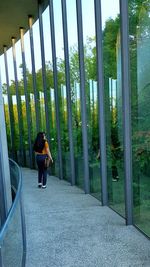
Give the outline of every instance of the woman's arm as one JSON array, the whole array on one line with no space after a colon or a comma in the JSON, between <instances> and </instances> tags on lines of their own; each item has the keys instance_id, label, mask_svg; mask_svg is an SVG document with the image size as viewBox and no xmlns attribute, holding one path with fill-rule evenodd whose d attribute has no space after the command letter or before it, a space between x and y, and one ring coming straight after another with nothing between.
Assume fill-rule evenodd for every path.
<instances>
[{"instance_id":1,"label":"woman's arm","mask_svg":"<svg viewBox=\"0 0 150 267\"><path fill-rule=\"evenodd\" d=\"M45 150L47 155L48 155L52 162L53 162L53 160L49 147L46 147Z\"/></svg>"}]
</instances>

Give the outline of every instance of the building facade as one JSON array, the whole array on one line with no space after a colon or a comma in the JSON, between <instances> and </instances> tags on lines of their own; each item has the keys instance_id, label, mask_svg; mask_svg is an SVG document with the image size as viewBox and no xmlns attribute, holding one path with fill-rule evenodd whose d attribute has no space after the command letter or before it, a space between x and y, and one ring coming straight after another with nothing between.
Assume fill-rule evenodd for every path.
<instances>
[{"instance_id":1,"label":"building facade","mask_svg":"<svg viewBox=\"0 0 150 267\"><path fill-rule=\"evenodd\" d=\"M27 0L10 7L9 12L6 7L7 3L1 4L0 19L3 31L0 38L1 94L1 120L0 129L1 183L0 187L1 195L1 225L11 205L9 170L8 166L7 145L9 156L21 166L35 168L35 161L32 147L37 132L45 130L54 159L54 164L50 173L56 176L82 188L85 192L94 196L100 200L102 204L108 206L125 218L126 225L134 225L146 235L150 237L150 161L149 80L149 70L150 66L148 58L149 53L150 23L149 13L150 5L149 0L143 2L118 0L113 1L113 6L111 0L64 0L34 1ZM6 134L4 130L6 126Z\"/></svg>"}]
</instances>

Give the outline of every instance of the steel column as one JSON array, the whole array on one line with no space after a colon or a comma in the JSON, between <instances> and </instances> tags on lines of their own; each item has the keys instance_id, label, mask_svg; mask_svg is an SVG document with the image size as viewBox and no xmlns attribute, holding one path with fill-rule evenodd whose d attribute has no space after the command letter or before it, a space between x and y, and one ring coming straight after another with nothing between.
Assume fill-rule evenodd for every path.
<instances>
[{"instance_id":1,"label":"steel column","mask_svg":"<svg viewBox=\"0 0 150 267\"><path fill-rule=\"evenodd\" d=\"M25 54L24 47L24 29L22 28L20 28L21 44L22 61L23 71L23 76L24 88L25 96L26 108L27 124L28 130L27 128L28 134L28 138L29 152L30 168L34 167L33 166L33 152L32 148L31 133L31 124L32 126L31 119L31 115L29 101L28 93L27 89L27 85L26 68Z\"/></svg>"},{"instance_id":2,"label":"steel column","mask_svg":"<svg viewBox=\"0 0 150 267\"><path fill-rule=\"evenodd\" d=\"M10 92L9 79L8 69L7 54L7 48L8 47L4 46L4 57L5 65L6 81L7 89L8 101L9 115L10 123L10 127L11 143L11 150L13 159L16 159L15 148L15 135L14 118L13 108L12 97Z\"/></svg>"},{"instance_id":3,"label":"steel column","mask_svg":"<svg viewBox=\"0 0 150 267\"><path fill-rule=\"evenodd\" d=\"M88 146L87 127L87 116L86 103L85 84L85 76L84 57L83 37L83 30L82 15L82 11L81 0L76 0L77 20L78 41L79 57L79 63L80 79L80 83L81 103L81 108L82 128L82 136L83 148L84 168L84 187L85 193L89 193L90 192L89 181L89 167L88 150Z\"/></svg>"},{"instance_id":4,"label":"steel column","mask_svg":"<svg viewBox=\"0 0 150 267\"><path fill-rule=\"evenodd\" d=\"M16 91L17 107L18 118L19 134L19 151L20 157L22 164L24 164L23 149L23 124L22 117L21 102L21 98L19 94L19 88L18 81L17 68L16 57L15 42L15 38L12 37L12 46L13 62L14 70L15 86Z\"/></svg>"},{"instance_id":5,"label":"steel column","mask_svg":"<svg viewBox=\"0 0 150 267\"><path fill-rule=\"evenodd\" d=\"M73 138L72 127L72 114L71 99L71 95L70 76L70 72L69 57L68 38L67 20L66 1L67 0L63 0L61 1L62 5L62 11L63 29L64 47L65 65L66 84L67 102L67 109L69 133L70 154L71 172L71 184L74 185L75 183L75 169L74 150Z\"/></svg>"},{"instance_id":6,"label":"steel column","mask_svg":"<svg viewBox=\"0 0 150 267\"><path fill-rule=\"evenodd\" d=\"M131 125L131 111L130 94L131 90L130 85L130 76L129 49L129 31L128 10L128 0L120 0L120 6L121 28L121 47L122 75L122 85L123 107L123 123L124 137L123 135L124 141L124 157L125 179L125 200L126 220L126 224L128 225L132 225L133 223L133 202L132 181L132 156Z\"/></svg>"},{"instance_id":7,"label":"steel column","mask_svg":"<svg viewBox=\"0 0 150 267\"><path fill-rule=\"evenodd\" d=\"M101 168L101 178L102 198L102 205L108 205L108 198L107 177L107 168L106 147L106 138L105 117L105 109L104 102L105 104L104 97L104 84L103 63L102 42L102 31L101 10L101 1L99 0L95 0L95 15L96 35L96 39L97 59L97 72L98 92L98 101L99 121L99 132L100 148L101 162L100 160Z\"/></svg>"},{"instance_id":8,"label":"steel column","mask_svg":"<svg viewBox=\"0 0 150 267\"><path fill-rule=\"evenodd\" d=\"M33 20L32 16L29 16L29 28L30 44L31 57L32 71L32 78L34 94L35 107L36 115L36 131L39 132L40 132L40 119L39 102L39 94L37 88L36 78L35 63L34 45L33 38L33 29L32 31Z\"/></svg>"},{"instance_id":9,"label":"steel column","mask_svg":"<svg viewBox=\"0 0 150 267\"><path fill-rule=\"evenodd\" d=\"M54 17L53 4L53 0L49 0L49 4L50 22L51 40L52 52L53 70L54 88L55 99L56 115L57 136L59 159L59 167L60 179L63 179L63 175L62 160L61 140L60 122L59 113L59 105L58 90L58 86L57 69L56 52L55 34Z\"/></svg>"}]
</instances>

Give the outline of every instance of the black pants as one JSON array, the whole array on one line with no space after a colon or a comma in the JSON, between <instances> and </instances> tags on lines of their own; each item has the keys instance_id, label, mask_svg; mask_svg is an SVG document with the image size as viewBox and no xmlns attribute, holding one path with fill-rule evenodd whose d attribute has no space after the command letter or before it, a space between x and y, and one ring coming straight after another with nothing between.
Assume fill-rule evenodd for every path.
<instances>
[{"instance_id":1,"label":"black pants","mask_svg":"<svg viewBox=\"0 0 150 267\"><path fill-rule=\"evenodd\" d=\"M47 181L47 167L46 169L44 165L45 157L46 159L47 155L38 155L40 154L36 155L36 160L38 167L38 183L43 183L41 184L45 186Z\"/></svg>"}]
</instances>

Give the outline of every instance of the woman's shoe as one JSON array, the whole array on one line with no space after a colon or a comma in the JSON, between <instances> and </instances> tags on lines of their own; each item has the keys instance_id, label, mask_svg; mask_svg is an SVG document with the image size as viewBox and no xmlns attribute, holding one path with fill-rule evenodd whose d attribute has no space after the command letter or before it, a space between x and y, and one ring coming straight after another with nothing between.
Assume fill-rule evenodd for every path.
<instances>
[{"instance_id":1,"label":"woman's shoe","mask_svg":"<svg viewBox=\"0 0 150 267\"><path fill-rule=\"evenodd\" d=\"M42 188L45 189L46 187L46 185L42 185Z\"/></svg>"},{"instance_id":2,"label":"woman's shoe","mask_svg":"<svg viewBox=\"0 0 150 267\"><path fill-rule=\"evenodd\" d=\"M113 177L112 180L112 181L117 182L118 182L119 178L119 176L115 176L117 177Z\"/></svg>"},{"instance_id":3,"label":"woman's shoe","mask_svg":"<svg viewBox=\"0 0 150 267\"><path fill-rule=\"evenodd\" d=\"M38 183L38 187L41 188L42 187L42 183Z\"/></svg>"}]
</instances>

